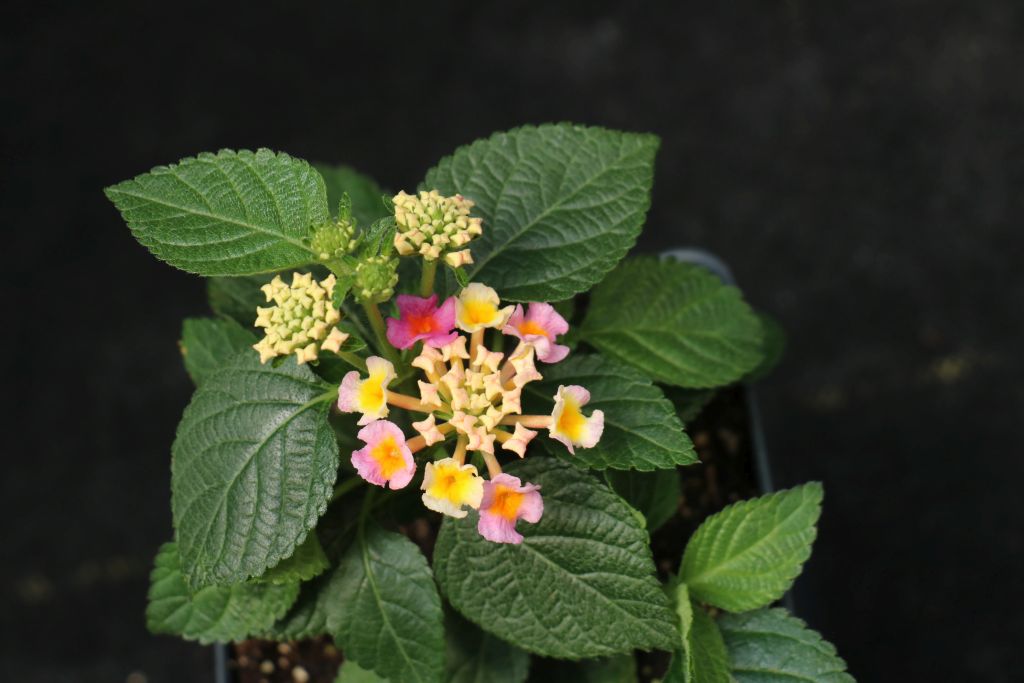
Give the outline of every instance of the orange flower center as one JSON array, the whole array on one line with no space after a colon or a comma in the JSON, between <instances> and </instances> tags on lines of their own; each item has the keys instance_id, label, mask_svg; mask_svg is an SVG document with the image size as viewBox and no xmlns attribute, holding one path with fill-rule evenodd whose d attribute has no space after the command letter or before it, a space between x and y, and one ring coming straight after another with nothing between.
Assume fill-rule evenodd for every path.
<instances>
[{"instance_id":1,"label":"orange flower center","mask_svg":"<svg viewBox=\"0 0 1024 683\"><path fill-rule=\"evenodd\" d=\"M547 333L545 329L535 322L530 320L527 320L519 325L519 330L522 334L526 335L530 334L534 335L547 336Z\"/></svg>"},{"instance_id":2,"label":"orange flower center","mask_svg":"<svg viewBox=\"0 0 1024 683\"><path fill-rule=\"evenodd\" d=\"M491 512L500 516L509 521L515 521L524 496L525 495L510 487L504 486L500 484L495 486L494 502L490 509Z\"/></svg>"},{"instance_id":3,"label":"orange flower center","mask_svg":"<svg viewBox=\"0 0 1024 683\"><path fill-rule=\"evenodd\" d=\"M389 479L397 472L405 467L405 462L401 452L400 448L393 437L387 436L378 443L372 450L372 455L379 465L381 469L381 474L385 479Z\"/></svg>"},{"instance_id":4,"label":"orange flower center","mask_svg":"<svg viewBox=\"0 0 1024 683\"><path fill-rule=\"evenodd\" d=\"M416 335L429 333L434 331L434 321L432 316L427 316L409 315L409 325L414 334Z\"/></svg>"}]
</instances>

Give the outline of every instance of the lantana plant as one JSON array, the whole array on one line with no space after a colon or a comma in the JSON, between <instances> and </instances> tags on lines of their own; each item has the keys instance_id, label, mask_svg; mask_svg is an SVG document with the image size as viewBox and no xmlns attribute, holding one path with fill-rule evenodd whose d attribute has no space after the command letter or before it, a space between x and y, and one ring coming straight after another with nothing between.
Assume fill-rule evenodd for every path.
<instances>
[{"instance_id":1,"label":"lantana plant","mask_svg":"<svg viewBox=\"0 0 1024 683\"><path fill-rule=\"evenodd\" d=\"M734 288L697 266L642 256L624 258L639 234L649 205L656 137L561 123L515 129L460 148L429 170L419 188L390 194L348 167L317 166L267 149L200 154L111 187L106 191L139 241L168 265L206 277L214 317L185 320L180 348L196 390L178 428L171 455L174 538L159 549L146 618L151 630L205 643L258 637L286 641L329 635L346 658L338 680L523 682L530 675L532 655L566 660L564 680L636 680L637 675L669 681L852 680L832 647L774 603L783 596L809 555L823 492L815 483L726 507L677 544L681 552L656 568L649 540L682 504L681 478L700 465L684 424L716 390L748 380L769 365L777 337Z\"/></svg>"}]
</instances>

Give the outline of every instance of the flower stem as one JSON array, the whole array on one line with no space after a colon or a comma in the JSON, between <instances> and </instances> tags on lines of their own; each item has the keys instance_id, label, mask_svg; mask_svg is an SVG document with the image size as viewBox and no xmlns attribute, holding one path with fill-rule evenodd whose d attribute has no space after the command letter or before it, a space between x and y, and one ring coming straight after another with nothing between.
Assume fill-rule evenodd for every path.
<instances>
[{"instance_id":1,"label":"flower stem","mask_svg":"<svg viewBox=\"0 0 1024 683\"><path fill-rule=\"evenodd\" d=\"M420 289L420 293L421 297L427 298L433 293L438 261L436 260L423 260L423 268L421 276Z\"/></svg>"},{"instance_id":2,"label":"flower stem","mask_svg":"<svg viewBox=\"0 0 1024 683\"><path fill-rule=\"evenodd\" d=\"M480 451L488 470L489 475L491 479L501 474L502 470L495 455L484 451Z\"/></svg>"},{"instance_id":3,"label":"flower stem","mask_svg":"<svg viewBox=\"0 0 1024 683\"><path fill-rule=\"evenodd\" d=\"M351 491L363 484L364 480L356 476L357 477L352 477L335 486L331 501L332 503Z\"/></svg>"},{"instance_id":4,"label":"flower stem","mask_svg":"<svg viewBox=\"0 0 1024 683\"><path fill-rule=\"evenodd\" d=\"M463 435L459 435L457 442L455 451L452 458L460 465L464 465L467 451L468 439Z\"/></svg>"},{"instance_id":5,"label":"flower stem","mask_svg":"<svg viewBox=\"0 0 1024 683\"><path fill-rule=\"evenodd\" d=\"M401 360L396 350L387 340L385 323L378 307L376 303L368 302L363 302L363 306L371 326L377 338L378 344L381 351L395 366L401 366Z\"/></svg>"},{"instance_id":6,"label":"flower stem","mask_svg":"<svg viewBox=\"0 0 1024 683\"><path fill-rule=\"evenodd\" d=\"M352 352L344 351L338 351L336 354L349 364L358 369L365 372L367 368L365 361L359 356Z\"/></svg>"}]
</instances>

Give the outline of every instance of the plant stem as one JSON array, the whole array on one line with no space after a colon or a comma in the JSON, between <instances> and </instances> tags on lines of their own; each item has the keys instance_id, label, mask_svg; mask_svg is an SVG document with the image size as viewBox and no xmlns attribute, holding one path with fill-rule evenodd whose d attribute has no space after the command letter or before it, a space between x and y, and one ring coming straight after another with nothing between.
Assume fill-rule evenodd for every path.
<instances>
[{"instance_id":1,"label":"plant stem","mask_svg":"<svg viewBox=\"0 0 1024 683\"><path fill-rule=\"evenodd\" d=\"M363 484L364 480L357 476L354 476L335 486L333 494L330 502L333 502L339 499L349 492Z\"/></svg>"},{"instance_id":2,"label":"plant stem","mask_svg":"<svg viewBox=\"0 0 1024 683\"><path fill-rule=\"evenodd\" d=\"M364 360L353 352L339 351L336 354L349 364L358 369L366 372L367 367Z\"/></svg>"},{"instance_id":3,"label":"plant stem","mask_svg":"<svg viewBox=\"0 0 1024 683\"><path fill-rule=\"evenodd\" d=\"M363 302L363 306L371 326L373 329L381 352L397 367L401 367L401 360L396 350L387 340L385 323L376 303L368 302Z\"/></svg>"},{"instance_id":4,"label":"plant stem","mask_svg":"<svg viewBox=\"0 0 1024 683\"><path fill-rule=\"evenodd\" d=\"M420 293L421 297L427 298L433 293L434 285L438 262L437 260L424 260L420 286Z\"/></svg>"}]
</instances>

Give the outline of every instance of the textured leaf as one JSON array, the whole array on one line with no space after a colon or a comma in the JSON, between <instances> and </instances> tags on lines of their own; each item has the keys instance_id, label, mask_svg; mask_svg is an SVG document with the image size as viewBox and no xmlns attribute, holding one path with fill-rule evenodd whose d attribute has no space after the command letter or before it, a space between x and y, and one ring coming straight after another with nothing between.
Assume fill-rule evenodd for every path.
<instances>
[{"instance_id":1,"label":"textured leaf","mask_svg":"<svg viewBox=\"0 0 1024 683\"><path fill-rule=\"evenodd\" d=\"M348 658L395 683L440 681L444 667L444 628L440 599L427 561L414 543L404 536L371 525L363 530L342 557L334 576L332 590L337 596L336 607L328 609L328 628Z\"/></svg>"},{"instance_id":2,"label":"textured leaf","mask_svg":"<svg viewBox=\"0 0 1024 683\"><path fill-rule=\"evenodd\" d=\"M207 279L207 296L211 309L220 316L233 319L246 329L253 329L256 317L256 307L268 305L265 296L259 289L273 278L274 273L234 277L215 277Z\"/></svg>"},{"instance_id":3,"label":"textured leaf","mask_svg":"<svg viewBox=\"0 0 1024 683\"><path fill-rule=\"evenodd\" d=\"M298 546L293 554L265 572L258 580L266 583L281 584L302 582L307 581L319 575L328 568L329 563L325 553L315 533L310 533L302 543Z\"/></svg>"},{"instance_id":4,"label":"textured leaf","mask_svg":"<svg viewBox=\"0 0 1024 683\"><path fill-rule=\"evenodd\" d=\"M310 227L330 220L323 178L307 163L284 154L261 149L256 152L223 150L216 154L204 153L170 166L163 166L106 189L106 196L115 204L137 239L157 257L178 268L201 275L240 275L280 270L308 264L315 258L304 242Z\"/></svg>"},{"instance_id":5,"label":"textured leaf","mask_svg":"<svg viewBox=\"0 0 1024 683\"><path fill-rule=\"evenodd\" d=\"M810 552L816 533L815 525L819 516L823 490L819 483L813 482L801 486L731 505L704 521L688 542L681 565L680 577L687 585L693 599L730 611L740 612L763 607L782 597L799 573Z\"/></svg>"},{"instance_id":6,"label":"textured leaf","mask_svg":"<svg viewBox=\"0 0 1024 683\"><path fill-rule=\"evenodd\" d=\"M196 385L200 385L208 375L217 370L243 350L251 348L257 340L254 334L231 319L189 318L184 321L180 346L186 370Z\"/></svg>"},{"instance_id":7,"label":"textured leaf","mask_svg":"<svg viewBox=\"0 0 1024 683\"><path fill-rule=\"evenodd\" d=\"M448 683L521 683L526 680L530 664L530 657L526 652L480 629L456 614L448 613L445 620L447 650L444 680Z\"/></svg>"},{"instance_id":8,"label":"textured leaf","mask_svg":"<svg viewBox=\"0 0 1024 683\"><path fill-rule=\"evenodd\" d=\"M731 683L729 672L727 657L722 637L713 619L700 607L692 603L685 584L677 583L674 589L676 610L680 620L681 637L677 648L673 654L663 683Z\"/></svg>"},{"instance_id":9,"label":"textured leaf","mask_svg":"<svg viewBox=\"0 0 1024 683\"><path fill-rule=\"evenodd\" d=\"M388 215L381 198L386 193L372 178L345 165L332 165L316 163L314 167L323 177L326 188L328 206L334 208L338 206L343 194L347 193L350 199L352 216L356 219L357 225L364 228L369 226L375 221Z\"/></svg>"},{"instance_id":10,"label":"textured leaf","mask_svg":"<svg viewBox=\"0 0 1024 683\"><path fill-rule=\"evenodd\" d=\"M605 428L600 442L591 449L577 449L574 456L569 455L562 444L543 435L536 438L533 444L541 444L551 453L594 469L634 469L646 471L695 463L697 459L693 446L671 404L663 395L661 390L635 369L597 354L589 355L575 355L557 364L540 366L545 380L528 384L525 391L528 400L526 412L550 413L554 402L553 398L559 385L580 384L591 392L591 401L584 410L602 409L605 415Z\"/></svg>"},{"instance_id":11,"label":"textured leaf","mask_svg":"<svg viewBox=\"0 0 1024 683\"><path fill-rule=\"evenodd\" d=\"M470 278L496 288L504 300L535 301L559 300L592 287L623 257L636 240L649 206L654 156L659 143L656 137L567 124L550 124L537 127L527 126L491 136L460 148L427 173L423 186L449 195L460 193L477 202L474 212L484 218L484 234L470 244L475 262Z\"/></svg>"},{"instance_id":12,"label":"textured leaf","mask_svg":"<svg viewBox=\"0 0 1024 683\"><path fill-rule=\"evenodd\" d=\"M261 574L291 554L327 507L339 462L338 447L327 419L332 389L291 357L278 366L260 364L257 355L244 352L229 364L209 376L195 394L180 423L172 451L172 507L178 545L185 573L194 587L240 582Z\"/></svg>"},{"instance_id":13,"label":"textured leaf","mask_svg":"<svg viewBox=\"0 0 1024 683\"><path fill-rule=\"evenodd\" d=\"M669 519L676 514L681 494L679 472L673 468L649 472L608 470L605 474L610 486L632 506L641 512L645 517L648 532L652 534Z\"/></svg>"},{"instance_id":14,"label":"textured leaf","mask_svg":"<svg viewBox=\"0 0 1024 683\"><path fill-rule=\"evenodd\" d=\"M361 668L354 661L347 660L342 663L334 683L388 683L388 680L380 677L372 671Z\"/></svg>"},{"instance_id":15,"label":"textured leaf","mask_svg":"<svg viewBox=\"0 0 1024 683\"><path fill-rule=\"evenodd\" d=\"M238 584L230 586L214 586L203 588L194 593L190 592L183 576L176 544L167 542L159 550L152 573L146 617L150 632L178 635L186 639L207 643L241 640L263 631L287 610L295 600L299 590L298 582L276 585Z\"/></svg>"},{"instance_id":16,"label":"textured leaf","mask_svg":"<svg viewBox=\"0 0 1024 683\"><path fill-rule=\"evenodd\" d=\"M627 260L593 290L589 309L579 332L581 338L604 353L633 365L657 381L692 388L716 387L736 381L757 366L762 356L762 335L760 323L735 287L725 285L715 276L699 266L642 257Z\"/></svg>"},{"instance_id":17,"label":"textured leaf","mask_svg":"<svg viewBox=\"0 0 1024 683\"><path fill-rule=\"evenodd\" d=\"M535 457L509 465L507 472L542 486L545 510L538 524L519 523L524 542L518 545L489 543L477 533L475 514L461 520L445 518L434 551L434 570L439 584L454 608L479 626L528 651L551 657L584 658L651 648L671 649L678 638L674 614L656 579L646 533L629 506L596 479L554 458Z\"/></svg>"},{"instance_id":18,"label":"textured leaf","mask_svg":"<svg viewBox=\"0 0 1024 683\"><path fill-rule=\"evenodd\" d=\"M853 677L846 673L846 664L837 654L835 648L814 631L807 628L803 621L788 614L784 609L774 608L742 614L724 614L718 622L728 651L729 663L733 676L738 683L854 683Z\"/></svg>"}]
</instances>

